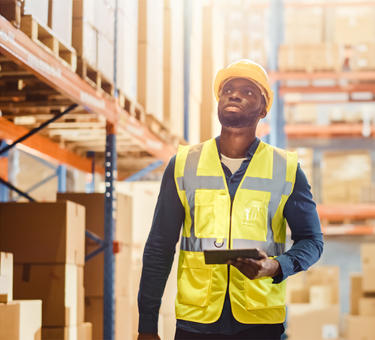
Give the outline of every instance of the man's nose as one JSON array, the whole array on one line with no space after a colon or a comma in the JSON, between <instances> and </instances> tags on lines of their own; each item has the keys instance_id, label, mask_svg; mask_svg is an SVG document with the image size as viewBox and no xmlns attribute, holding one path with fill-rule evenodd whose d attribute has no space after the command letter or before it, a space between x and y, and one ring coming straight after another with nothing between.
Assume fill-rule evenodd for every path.
<instances>
[{"instance_id":1,"label":"man's nose","mask_svg":"<svg viewBox=\"0 0 375 340\"><path fill-rule=\"evenodd\" d=\"M229 97L229 99L230 101L241 102L242 99L241 98L238 91L233 91Z\"/></svg>"}]
</instances>

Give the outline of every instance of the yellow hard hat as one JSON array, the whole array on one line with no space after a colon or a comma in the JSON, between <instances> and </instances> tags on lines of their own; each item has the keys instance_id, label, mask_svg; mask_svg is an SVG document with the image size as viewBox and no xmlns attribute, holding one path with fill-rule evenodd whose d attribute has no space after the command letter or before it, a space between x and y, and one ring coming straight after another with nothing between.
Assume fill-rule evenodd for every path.
<instances>
[{"instance_id":1,"label":"yellow hard hat","mask_svg":"<svg viewBox=\"0 0 375 340\"><path fill-rule=\"evenodd\" d=\"M226 80L228 80L231 78L245 78L250 80L256 83L260 89L265 98L266 102L266 108L268 113L272 105L273 99L273 92L270 87L268 76L265 70L262 66L257 63L247 59L243 59L233 63L229 65L225 68L220 70L217 74L214 83L214 89L215 95L217 100L219 100L219 95L220 91Z\"/></svg>"}]
</instances>

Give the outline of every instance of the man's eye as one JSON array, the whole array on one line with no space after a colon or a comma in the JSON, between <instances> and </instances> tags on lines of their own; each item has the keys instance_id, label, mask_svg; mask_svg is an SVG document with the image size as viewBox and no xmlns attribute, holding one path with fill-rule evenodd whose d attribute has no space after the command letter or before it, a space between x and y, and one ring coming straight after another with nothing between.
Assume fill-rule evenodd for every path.
<instances>
[{"instance_id":1,"label":"man's eye","mask_svg":"<svg viewBox=\"0 0 375 340\"><path fill-rule=\"evenodd\" d=\"M250 90L248 90L247 93L248 96L252 96L253 94L254 93Z\"/></svg>"},{"instance_id":2,"label":"man's eye","mask_svg":"<svg viewBox=\"0 0 375 340\"><path fill-rule=\"evenodd\" d=\"M225 92L226 94L230 94L232 92L231 89L226 89Z\"/></svg>"}]
</instances>

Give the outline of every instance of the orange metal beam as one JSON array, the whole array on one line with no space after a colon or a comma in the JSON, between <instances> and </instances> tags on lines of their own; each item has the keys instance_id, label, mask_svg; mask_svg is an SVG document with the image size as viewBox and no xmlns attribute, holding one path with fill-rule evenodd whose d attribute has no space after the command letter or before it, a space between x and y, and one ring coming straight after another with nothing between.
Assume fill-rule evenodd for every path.
<instances>
[{"instance_id":1,"label":"orange metal beam","mask_svg":"<svg viewBox=\"0 0 375 340\"><path fill-rule=\"evenodd\" d=\"M315 72L311 73L305 72L269 72L269 76L272 81L285 80L308 80L327 79L340 80L338 79L357 80L364 80L371 81L375 80L375 71L364 71L360 72L360 71L355 72L351 71L349 72Z\"/></svg>"},{"instance_id":2,"label":"orange metal beam","mask_svg":"<svg viewBox=\"0 0 375 340\"><path fill-rule=\"evenodd\" d=\"M169 145L149 131L148 127L144 125L129 115L128 111L122 110L114 98L97 91L57 59L35 43L21 31L12 26L4 17L0 16L0 51L17 63L28 70L41 80L69 98L74 102L82 105L89 111L103 115L110 123L121 126L140 143L145 150L159 159L166 161L176 152L175 148Z\"/></svg>"},{"instance_id":3,"label":"orange metal beam","mask_svg":"<svg viewBox=\"0 0 375 340\"><path fill-rule=\"evenodd\" d=\"M36 134L25 140L20 144L37 152L39 156L50 161L66 164L82 171L90 173L92 164L90 159L79 156L72 152L62 148L57 144L53 142L49 139L43 136ZM23 127L14 124L2 117L0 117L0 139L4 139L13 141L29 132L29 130ZM97 165L95 169L97 173L104 174L104 168Z\"/></svg>"},{"instance_id":4,"label":"orange metal beam","mask_svg":"<svg viewBox=\"0 0 375 340\"><path fill-rule=\"evenodd\" d=\"M325 219L331 221L356 220L367 219L375 219L375 204L336 204L334 205L318 205L317 207L318 213L321 219Z\"/></svg>"},{"instance_id":5,"label":"orange metal beam","mask_svg":"<svg viewBox=\"0 0 375 340\"><path fill-rule=\"evenodd\" d=\"M334 124L325 126L306 124L289 124L285 126L285 132L288 138L293 139L293 138L310 137L359 137L363 136L363 124L346 124ZM375 136L375 126L371 126L370 129L371 129L370 136L373 137Z\"/></svg>"},{"instance_id":6,"label":"orange metal beam","mask_svg":"<svg viewBox=\"0 0 375 340\"><path fill-rule=\"evenodd\" d=\"M341 93L364 92L370 92L375 93L375 84L354 84L347 86L343 87L339 86L311 86L313 85L305 86L295 86L291 87L287 86L281 86L278 92L282 95L289 93Z\"/></svg>"},{"instance_id":7,"label":"orange metal beam","mask_svg":"<svg viewBox=\"0 0 375 340\"><path fill-rule=\"evenodd\" d=\"M371 235L375 234L375 226L367 225L343 225L339 226L322 226L322 230L323 234L329 236L350 235Z\"/></svg>"},{"instance_id":8,"label":"orange metal beam","mask_svg":"<svg viewBox=\"0 0 375 340\"><path fill-rule=\"evenodd\" d=\"M352 1L348 2L342 1L334 1L336 2L330 1L331 2L324 1L326 2L320 1L312 2L296 1L292 1L290 2L288 1L283 4L287 7L328 7L357 6L355 7L364 6L374 6L375 2L373 1Z\"/></svg>"},{"instance_id":9,"label":"orange metal beam","mask_svg":"<svg viewBox=\"0 0 375 340\"><path fill-rule=\"evenodd\" d=\"M0 157L0 177L7 181L8 178L8 158L6 157Z\"/></svg>"}]
</instances>

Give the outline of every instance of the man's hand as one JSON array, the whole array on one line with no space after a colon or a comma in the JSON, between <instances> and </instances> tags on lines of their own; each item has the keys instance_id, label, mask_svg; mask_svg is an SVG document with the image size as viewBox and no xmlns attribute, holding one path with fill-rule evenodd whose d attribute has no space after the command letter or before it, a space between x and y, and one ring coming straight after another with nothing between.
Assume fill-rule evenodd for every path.
<instances>
[{"instance_id":1,"label":"man's hand","mask_svg":"<svg viewBox=\"0 0 375 340\"><path fill-rule=\"evenodd\" d=\"M137 340L161 340L159 336L157 335L159 334L149 333L139 333L138 336Z\"/></svg>"},{"instance_id":2,"label":"man's hand","mask_svg":"<svg viewBox=\"0 0 375 340\"><path fill-rule=\"evenodd\" d=\"M263 277L273 277L279 274L281 271L280 265L278 261L273 259L268 258L267 254L263 251L259 250L260 256L261 254L261 259L257 260L249 258L237 258L235 261L231 260L226 263L234 266L250 279L257 279Z\"/></svg>"}]
</instances>

